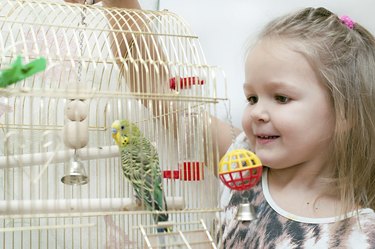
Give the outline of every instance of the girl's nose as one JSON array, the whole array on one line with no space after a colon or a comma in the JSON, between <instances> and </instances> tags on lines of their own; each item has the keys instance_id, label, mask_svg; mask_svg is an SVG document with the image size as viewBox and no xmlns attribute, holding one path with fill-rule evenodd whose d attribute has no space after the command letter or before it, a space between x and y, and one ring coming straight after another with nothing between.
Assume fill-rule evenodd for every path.
<instances>
[{"instance_id":1,"label":"girl's nose","mask_svg":"<svg viewBox=\"0 0 375 249\"><path fill-rule=\"evenodd\" d=\"M268 122L270 119L269 113L268 112L264 106L259 103L258 103L253 106L253 107L250 114L251 118L256 122Z\"/></svg>"}]
</instances>

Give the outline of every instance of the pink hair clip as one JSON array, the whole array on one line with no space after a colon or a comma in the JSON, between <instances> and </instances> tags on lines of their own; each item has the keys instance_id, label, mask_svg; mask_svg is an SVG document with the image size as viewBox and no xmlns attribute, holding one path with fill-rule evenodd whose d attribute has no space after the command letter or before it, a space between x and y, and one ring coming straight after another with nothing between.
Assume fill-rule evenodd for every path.
<instances>
[{"instance_id":1,"label":"pink hair clip","mask_svg":"<svg viewBox=\"0 0 375 249\"><path fill-rule=\"evenodd\" d=\"M353 29L354 27L355 22L348 16L344 15L345 16L340 17L341 22L346 25L349 29Z\"/></svg>"}]
</instances>

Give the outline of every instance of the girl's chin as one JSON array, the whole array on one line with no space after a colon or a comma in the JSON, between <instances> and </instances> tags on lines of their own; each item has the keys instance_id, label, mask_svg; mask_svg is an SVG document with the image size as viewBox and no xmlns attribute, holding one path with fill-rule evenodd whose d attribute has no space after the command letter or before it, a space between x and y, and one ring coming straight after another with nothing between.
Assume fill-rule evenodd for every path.
<instances>
[{"instance_id":1,"label":"girl's chin","mask_svg":"<svg viewBox=\"0 0 375 249\"><path fill-rule=\"evenodd\" d=\"M280 167L280 164L283 164L283 161L288 158L285 158L286 155L283 152L275 150L270 149L266 149L258 148L259 149L255 149L254 153L258 156L262 164L263 165L272 168L276 167Z\"/></svg>"},{"instance_id":2,"label":"girl's chin","mask_svg":"<svg viewBox=\"0 0 375 249\"><path fill-rule=\"evenodd\" d=\"M278 165L280 165L280 163L276 163L278 162L274 159L266 156L258 155L257 153L257 155L259 158L263 166L266 166L270 168L278 168Z\"/></svg>"}]
</instances>

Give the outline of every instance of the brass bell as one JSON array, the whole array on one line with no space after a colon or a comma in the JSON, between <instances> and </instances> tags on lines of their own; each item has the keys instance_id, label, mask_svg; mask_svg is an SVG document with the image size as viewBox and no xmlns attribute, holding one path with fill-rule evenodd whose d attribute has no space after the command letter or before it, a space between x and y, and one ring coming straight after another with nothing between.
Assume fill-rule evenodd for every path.
<instances>
[{"instance_id":1,"label":"brass bell","mask_svg":"<svg viewBox=\"0 0 375 249\"><path fill-rule=\"evenodd\" d=\"M88 183L89 179L86 173L82 162L78 160L76 153L75 153L73 158L70 164L69 173L61 178L61 182L65 184L72 185L83 185Z\"/></svg>"},{"instance_id":2,"label":"brass bell","mask_svg":"<svg viewBox=\"0 0 375 249\"><path fill-rule=\"evenodd\" d=\"M238 208L237 214L236 215L236 219L240 221L251 221L257 219L254 207L249 203L241 203Z\"/></svg>"}]
</instances>

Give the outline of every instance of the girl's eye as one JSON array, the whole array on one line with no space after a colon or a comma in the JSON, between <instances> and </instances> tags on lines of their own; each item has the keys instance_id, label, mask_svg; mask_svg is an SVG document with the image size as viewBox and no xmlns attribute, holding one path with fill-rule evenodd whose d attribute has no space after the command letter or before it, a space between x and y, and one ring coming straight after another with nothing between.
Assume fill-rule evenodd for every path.
<instances>
[{"instance_id":1,"label":"girl's eye","mask_svg":"<svg viewBox=\"0 0 375 249\"><path fill-rule=\"evenodd\" d=\"M247 96L247 101L248 101L250 105L252 105L258 102L258 97L256 96L249 96L248 98Z\"/></svg>"},{"instance_id":2,"label":"girl's eye","mask_svg":"<svg viewBox=\"0 0 375 249\"><path fill-rule=\"evenodd\" d=\"M280 103L284 104L289 102L290 100L289 98L285 96L284 96L279 95L275 96L276 101L278 101Z\"/></svg>"}]
</instances>

